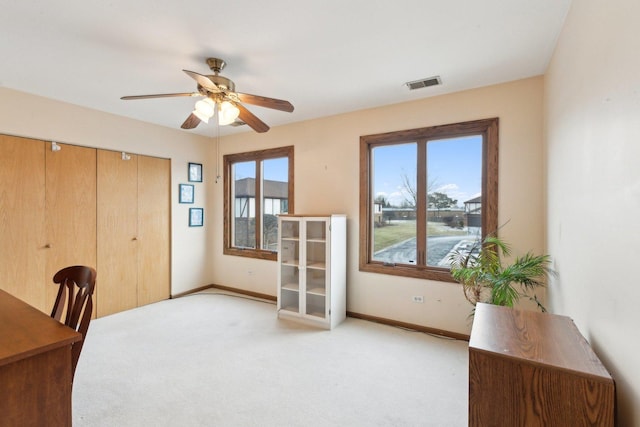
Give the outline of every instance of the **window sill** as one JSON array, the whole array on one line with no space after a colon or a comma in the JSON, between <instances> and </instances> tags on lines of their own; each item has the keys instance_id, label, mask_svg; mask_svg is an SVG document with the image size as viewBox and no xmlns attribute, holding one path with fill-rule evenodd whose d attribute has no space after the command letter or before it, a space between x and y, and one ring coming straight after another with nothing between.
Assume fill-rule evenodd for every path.
<instances>
[{"instance_id":1,"label":"window sill","mask_svg":"<svg viewBox=\"0 0 640 427\"><path fill-rule=\"evenodd\" d=\"M448 269L429 267L423 267L399 265L386 265L382 263L369 263L365 264L360 264L359 271L406 277L423 279L447 282L457 283L452 277Z\"/></svg>"},{"instance_id":2,"label":"window sill","mask_svg":"<svg viewBox=\"0 0 640 427\"><path fill-rule=\"evenodd\" d=\"M239 248L224 248L223 253L224 255L228 255L259 259L277 261L277 252L262 250L258 250L250 248L243 249Z\"/></svg>"}]
</instances>

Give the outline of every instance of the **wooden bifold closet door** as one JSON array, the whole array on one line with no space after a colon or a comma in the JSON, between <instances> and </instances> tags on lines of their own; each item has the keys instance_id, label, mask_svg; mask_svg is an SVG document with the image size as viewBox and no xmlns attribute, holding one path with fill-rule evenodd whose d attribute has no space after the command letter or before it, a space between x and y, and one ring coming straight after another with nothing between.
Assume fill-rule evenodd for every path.
<instances>
[{"instance_id":1,"label":"wooden bifold closet door","mask_svg":"<svg viewBox=\"0 0 640 427\"><path fill-rule=\"evenodd\" d=\"M0 273L1 277L0 288L39 309L44 311L46 304L44 283L45 278L46 246L44 231L45 182L44 143L41 141L4 135L0 135Z\"/></svg>"},{"instance_id":2,"label":"wooden bifold closet door","mask_svg":"<svg viewBox=\"0 0 640 427\"><path fill-rule=\"evenodd\" d=\"M166 159L144 156L138 156L138 270L137 297L139 306L167 299L170 297L170 191L170 161Z\"/></svg>"},{"instance_id":3,"label":"wooden bifold closet door","mask_svg":"<svg viewBox=\"0 0 640 427\"><path fill-rule=\"evenodd\" d=\"M58 287L52 283L52 277L60 268L77 264L96 265L96 149L60 144L57 151L52 150L52 142L4 135L0 136L0 273L2 279L1 288L48 314L52 308Z\"/></svg>"},{"instance_id":4,"label":"wooden bifold closet door","mask_svg":"<svg viewBox=\"0 0 640 427\"><path fill-rule=\"evenodd\" d=\"M98 269L101 283L97 309L99 317L169 298L170 290L170 161L165 159L98 150Z\"/></svg>"},{"instance_id":5,"label":"wooden bifold closet door","mask_svg":"<svg viewBox=\"0 0 640 427\"><path fill-rule=\"evenodd\" d=\"M97 154L97 196L98 206L97 229L98 278L97 285L98 294L97 313L98 317L137 307L137 248L138 244L137 219L137 155L130 154L126 157L119 152L99 150Z\"/></svg>"},{"instance_id":6,"label":"wooden bifold closet door","mask_svg":"<svg viewBox=\"0 0 640 427\"><path fill-rule=\"evenodd\" d=\"M48 247L47 251L45 275L47 282L46 290L47 312L51 311L59 286L54 286L52 280L54 274L62 268L72 265L86 265L95 268L96 264L96 149L63 144L58 144L60 151L53 151L48 141L45 148L46 168L46 180L45 227Z\"/></svg>"}]
</instances>

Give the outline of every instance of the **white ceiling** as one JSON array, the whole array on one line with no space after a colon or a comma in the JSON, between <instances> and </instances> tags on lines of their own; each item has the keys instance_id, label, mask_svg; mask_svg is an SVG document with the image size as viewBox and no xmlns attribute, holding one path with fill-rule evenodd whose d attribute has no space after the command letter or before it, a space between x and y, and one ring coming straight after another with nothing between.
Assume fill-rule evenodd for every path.
<instances>
[{"instance_id":1,"label":"white ceiling","mask_svg":"<svg viewBox=\"0 0 640 427\"><path fill-rule=\"evenodd\" d=\"M571 0L227 0L107 0L99 1L77 0L42 1L26 0L0 0L0 85L38 95L177 129L192 110L195 98L175 98L123 101L119 97L129 95L196 91L196 83L180 70L184 69L211 75L204 59L218 56L228 63L222 74L235 82L237 91L289 100L295 107L293 114L247 105L250 110L272 127L288 123L406 101L544 74ZM443 85L409 92L404 82L440 75ZM211 123L188 131L212 136ZM220 134L251 130L247 127L226 128Z\"/></svg>"}]
</instances>

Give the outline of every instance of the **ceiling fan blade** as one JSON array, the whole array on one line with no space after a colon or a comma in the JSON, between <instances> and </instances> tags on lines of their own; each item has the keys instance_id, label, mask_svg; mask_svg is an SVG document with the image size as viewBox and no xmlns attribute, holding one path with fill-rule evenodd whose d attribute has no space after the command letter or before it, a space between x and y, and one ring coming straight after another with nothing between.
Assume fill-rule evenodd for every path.
<instances>
[{"instance_id":1,"label":"ceiling fan blade","mask_svg":"<svg viewBox=\"0 0 640 427\"><path fill-rule=\"evenodd\" d=\"M186 70L182 70L197 82L201 86L210 92L215 93L220 93L221 91L219 87L214 83L206 76L192 71Z\"/></svg>"},{"instance_id":2,"label":"ceiling fan blade","mask_svg":"<svg viewBox=\"0 0 640 427\"><path fill-rule=\"evenodd\" d=\"M278 110L288 112L293 112L294 106L290 102L283 100L272 98L243 93L236 92L239 101L259 106Z\"/></svg>"},{"instance_id":3,"label":"ceiling fan blade","mask_svg":"<svg viewBox=\"0 0 640 427\"><path fill-rule=\"evenodd\" d=\"M257 132L260 133L266 132L271 128L267 125L242 105L238 103L235 103L236 107L240 110L239 118Z\"/></svg>"},{"instance_id":4,"label":"ceiling fan blade","mask_svg":"<svg viewBox=\"0 0 640 427\"><path fill-rule=\"evenodd\" d=\"M182 129L192 129L197 127L201 121L199 118L192 113L188 117L183 123L181 126Z\"/></svg>"},{"instance_id":5,"label":"ceiling fan blade","mask_svg":"<svg viewBox=\"0 0 640 427\"><path fill-rule=\"evenodd\" d=\"M147 99L154 98L177 97L190 97L203 96L198 92L191 92L187 93L178 93L160 94L144 95L124 96L119 99L126 100L130 100Z\"/></svg>"}]
</instances>

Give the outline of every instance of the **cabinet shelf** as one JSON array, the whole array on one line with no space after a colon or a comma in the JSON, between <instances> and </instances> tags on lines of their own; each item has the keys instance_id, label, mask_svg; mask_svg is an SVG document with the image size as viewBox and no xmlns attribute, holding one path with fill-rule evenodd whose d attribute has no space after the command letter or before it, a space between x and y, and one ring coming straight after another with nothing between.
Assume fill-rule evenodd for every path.
<instances>
[{"instance_id":1,"label":"cabinet shelf","mask_svg":"<svg viewBox=\"0 0 640 427\"><path fill-rule=\"evenodd\" d=\"M313 311L308 313L309 316L324 318L325 314L324 312L317 311Z\"/></svg>"},{"instance_id":2,"label":"cabinet shelf","mask_svg":"<svg viewBox=\"0 0 640 427\"><path fill-rule=\"evenodd\" d=\"M323 270L327 269L326 268L326 264L323 262L313 262L307 264L307 268Z\"/></svg>"},{"instance_id":3,"label":"cabinet shelf","mask_svg":"<svg viewBox=\"0 0 640 427\"><path fill-rule=\"evenodd\" d=\"M326 296L326 292L325 288L319 287L314 287L316 288L311 288L307 290L308 295L309 294L321 296Z\"/></svg>"},{"instance_id":4,"label":"cabinet shelf","mask_svg":"<svg viewBox=\"0 0 640 427\"><path fill-rule=\"evenodd\" d=\"M299 291L299 284L295 283L286 283L288 284L284 284L280 287L284 290L293 291Z\"/></svg>"}]
</instances>

